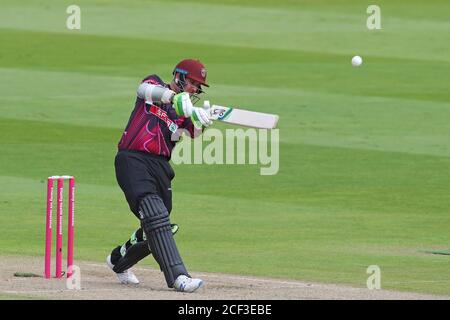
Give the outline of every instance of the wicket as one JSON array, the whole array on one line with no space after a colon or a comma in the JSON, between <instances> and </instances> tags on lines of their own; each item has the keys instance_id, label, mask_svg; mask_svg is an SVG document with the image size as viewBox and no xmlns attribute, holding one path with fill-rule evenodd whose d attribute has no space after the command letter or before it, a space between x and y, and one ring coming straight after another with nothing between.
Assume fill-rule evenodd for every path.
<instances>
[{"instance_id":1,"label":"wicket","mask_svg":"<svg viewBox=\"0 0 450 320\"><path fill-rule=\"evenodd\" d=\"M52 176L47 178L47 200L46 223L45 250L45 278L47 279L51 278L51 261L52 239L52 224L53 202L53 189L54 181L57 180L57 205L56 238L56 265L55 278L62 278L62 237L63 199L64 180L69 180L68 214L68 229L67 252L67 269L66 274L68 278L72 275L73 255L74 227L74 198L75 180L73 176Z\"/></svg>"}]
</instances>

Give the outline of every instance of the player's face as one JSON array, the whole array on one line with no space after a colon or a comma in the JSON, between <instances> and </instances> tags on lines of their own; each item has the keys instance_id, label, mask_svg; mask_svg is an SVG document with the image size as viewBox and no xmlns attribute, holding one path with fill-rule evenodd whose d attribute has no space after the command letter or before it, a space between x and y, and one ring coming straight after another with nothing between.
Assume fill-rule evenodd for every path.
<instances>
[{"instance_id":1,"label":"player's face","mask_svg":"<svg viewBox=\"0 0 450 320\"><path fill-rule=\"evenodd\" d=\"M184 91L191 94L197 93L199 91L201 84L198 82L194 80L187 78L186 79L186 84L184 88Z\"/></svg>"}]
</instances>

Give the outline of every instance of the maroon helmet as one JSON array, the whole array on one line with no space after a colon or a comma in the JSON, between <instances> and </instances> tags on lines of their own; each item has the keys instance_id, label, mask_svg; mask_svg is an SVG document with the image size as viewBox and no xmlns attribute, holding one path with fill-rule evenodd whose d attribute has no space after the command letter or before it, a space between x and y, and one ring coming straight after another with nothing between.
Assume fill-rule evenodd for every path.
<instances>
[{"instance_id":1,"label":"maroon helmet","mask_svg":"<svg viewBox=\"0 0 450 320\"><path fill-rule=\"evenodd\" d=\"M205 67L199 60L189 59L185 59L178 63L175 68L173 72L174 76L177 73L181 74L183 78L188 78L198 82L202 85L209 87L206 81L207 72Z\"/></svg>"}]
</instances>

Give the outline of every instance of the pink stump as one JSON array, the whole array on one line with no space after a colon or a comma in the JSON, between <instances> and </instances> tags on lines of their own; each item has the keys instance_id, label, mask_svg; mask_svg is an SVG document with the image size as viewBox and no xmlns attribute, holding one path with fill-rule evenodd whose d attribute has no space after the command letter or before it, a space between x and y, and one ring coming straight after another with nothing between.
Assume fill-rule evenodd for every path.
<instances>
[{"instance_id":1,"label":"pink stump","mask_svg":"<svg viewBox=\"0 0 450 320\"><path fill-rule=\"evenodd\" d=\"M68 234L67 257L67 277L70 277L72 275L73 255L74 228L74 200L75 180L72 176L69 181L69 188L68 211Z\"/></svg>"},{"instance_id":2,"label":"pink stump","mask_svg":"<svg viewBox=\"0 0 450 320\"><path fill-rule=\"evenodd\" d=\"M56 275L55 273L56 278L62 278L62 227L63 205L63 183L64 183L62 178L58 178L57 189L57 228L56 251Z\"/></svg>"},{"instance_id":3,"label":"pink stump","mask_svg":"<svg viewBox=\"0 0 450 320\"><path fill-rule=\"evenodd\" d=\"M46 225L45 248L45 278L48 279L51 277L51 261L52 239L52 214L53 192L53 180L50 176L47 181L47 200L46 221Z\"/></svg>"}]
</instances>

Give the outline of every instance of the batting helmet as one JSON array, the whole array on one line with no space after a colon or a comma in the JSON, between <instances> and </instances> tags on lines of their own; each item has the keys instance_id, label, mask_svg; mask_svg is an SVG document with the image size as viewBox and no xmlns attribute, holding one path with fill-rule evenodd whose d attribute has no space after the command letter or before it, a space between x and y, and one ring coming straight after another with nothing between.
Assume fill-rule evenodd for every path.
<instances>
[{"instance_id":1,"label":"batting helmet","mask_svg":"<svg viewBox=\"0 0 450 320\"><path fill-rule=\"evenodd\" d=\"M184 59L178 63L175 67L173 74L179 73L185 77L193 80L198 82L202 85L209 87L206 81L207 72L205 67L199 60L189 59Z\"/></svg>"}]
</instances>

